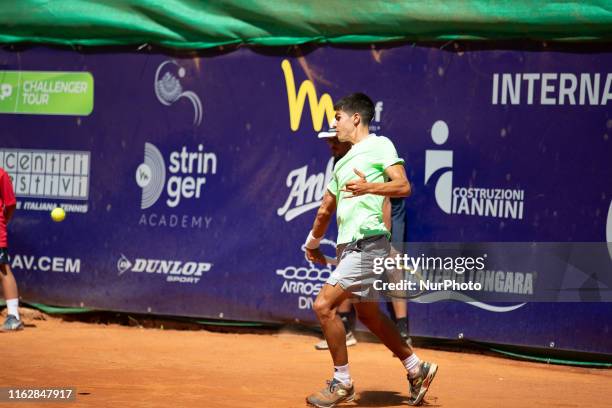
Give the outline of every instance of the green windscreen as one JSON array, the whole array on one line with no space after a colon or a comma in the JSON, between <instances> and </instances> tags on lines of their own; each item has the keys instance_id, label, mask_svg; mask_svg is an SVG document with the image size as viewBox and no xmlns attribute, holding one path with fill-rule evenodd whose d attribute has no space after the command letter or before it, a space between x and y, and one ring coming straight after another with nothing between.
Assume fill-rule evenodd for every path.
<instances>
[{"instance_id":1,"label":"green windscreen","mask_svg":"<svg viewBox=\"0 0 612 408\"><path fill-rule=\"evenodd\" d=\"M573 41L609 41L612 37L612 0L556 1L538 0L511 0L499 1L477 0L391 1L363 0L210 0L6 0L0 2L0 43L29 42L51 44L97 46L151 44L184 49L199 49L231 44L250 44L271 46L319 43L349 44L394 41L501 40L518 39Z\"/></svg>"}]
</instances>

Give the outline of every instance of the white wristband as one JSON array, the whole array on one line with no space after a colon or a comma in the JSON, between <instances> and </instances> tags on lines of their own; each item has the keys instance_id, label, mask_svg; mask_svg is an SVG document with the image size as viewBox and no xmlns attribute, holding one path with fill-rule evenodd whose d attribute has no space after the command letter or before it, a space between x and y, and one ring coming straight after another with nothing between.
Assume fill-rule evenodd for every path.
<instances>
[{"instance_id":1,"label":"white wristband","mask_svg":"<svg viewBox=\"0 0 612 408\"><path fill-rule=\"evenodd\" d=\"M305 243L305 247L309 249L315 249L319 248L320 244L320 242L323 237L317 238L313 237L312 229L309 233Z\"/></svg>"}]
</instances>

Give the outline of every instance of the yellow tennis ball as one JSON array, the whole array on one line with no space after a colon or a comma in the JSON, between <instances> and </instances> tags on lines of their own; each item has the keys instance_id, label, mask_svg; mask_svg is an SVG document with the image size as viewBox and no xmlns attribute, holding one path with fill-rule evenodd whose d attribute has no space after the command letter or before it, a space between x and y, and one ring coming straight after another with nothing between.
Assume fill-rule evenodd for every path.
<instances>
[{"instance_id":1,"label":"yellow tennis ball","mask_svg":"<svg viewBox=\"0 0 612 408\"><path fill-rule=\"evenodd\" d=\"M51 213L51 218L56 222L60 222L64 220L66 215L65 211L60 207L57 207L53 209Z\"/></svg>"}]
</instances>

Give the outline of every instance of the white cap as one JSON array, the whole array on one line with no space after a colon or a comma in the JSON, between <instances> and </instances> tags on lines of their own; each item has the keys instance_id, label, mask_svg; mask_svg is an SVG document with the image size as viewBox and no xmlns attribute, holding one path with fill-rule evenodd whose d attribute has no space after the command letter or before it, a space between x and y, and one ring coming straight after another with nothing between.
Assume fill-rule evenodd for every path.
<instances>
[{"instance_id":1,"label":"white cap","mask_svg":"<svg viewBox=\"0 0 612 408\"><path fill-rule=\"evenodd\" d=\"M318 133L318 137L319 139L335 137L337 136L336 124L336 120L334 119L331 124L330 127L327 131L323 131Z\"/></svg>"}]
</instances>

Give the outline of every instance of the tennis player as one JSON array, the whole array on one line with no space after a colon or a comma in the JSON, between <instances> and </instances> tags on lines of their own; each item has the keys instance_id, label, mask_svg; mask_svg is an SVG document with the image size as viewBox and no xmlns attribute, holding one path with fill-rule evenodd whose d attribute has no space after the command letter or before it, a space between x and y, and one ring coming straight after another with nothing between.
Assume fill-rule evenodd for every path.
<instances>
[{"instance_id":1,"label":"tennis player","mask_svg":"<svg viewBox=\"0 0 612 408\"><path fill-rule=\"evenodd\" d=\"M354 387L349 370L345 328L337 314L338 307L346 298L355 298L354 304L359 320L389 348L400 360L406 369L410 388L409 405L420 405L437 371L437 364L421 361L404 340L391 320L379 310L378 295L372 285L378 277L373 271L374 258L389 256L390 247L390 233L383 221L383 197L406 197L412 192L403 166L404 161L398 157L394 145L388 138L369 133L369 124L374 115L374 104L366 94L356 93L342 98L334 106L338 141L351 143L352 147L336 165L332 177L317 213L314 224L305 244L307 257L311 261L325 264L325 258L319 248L319 244L327 229L333 212L337 211L338 239L337 254L338 266L323 286L314 303L314 309L329 347L334 366L333 377L325 388L308 396L306 402L317 407L332 407L339 403L353 400L355 395Z\"/></svg>"}]
</instances>

